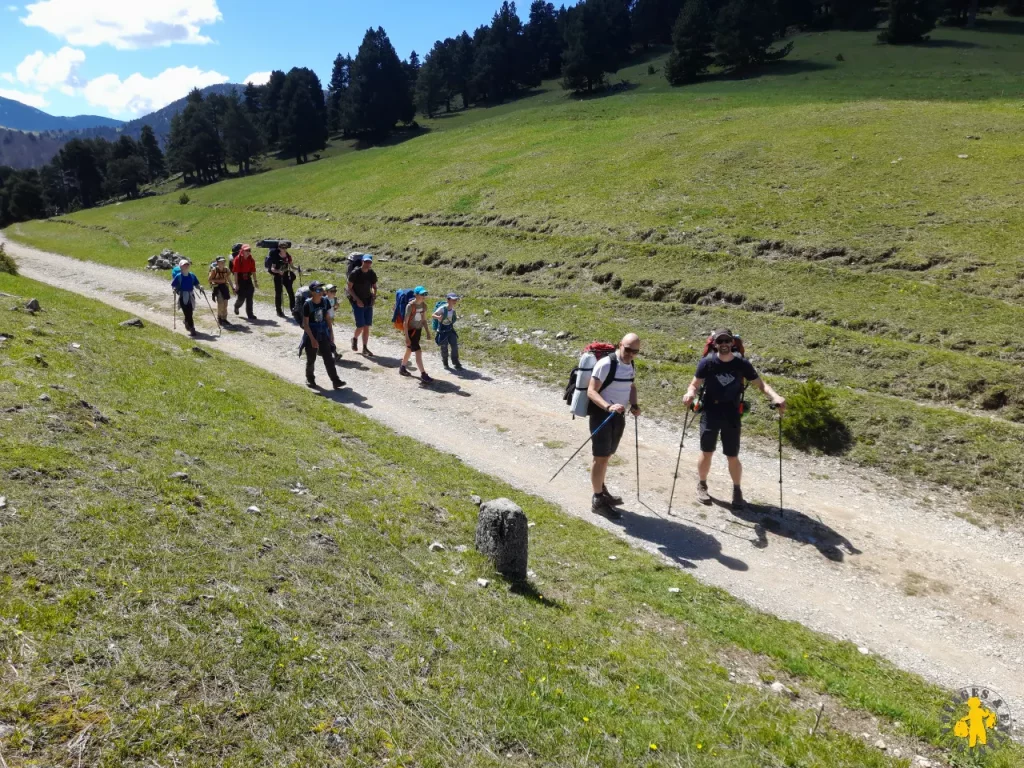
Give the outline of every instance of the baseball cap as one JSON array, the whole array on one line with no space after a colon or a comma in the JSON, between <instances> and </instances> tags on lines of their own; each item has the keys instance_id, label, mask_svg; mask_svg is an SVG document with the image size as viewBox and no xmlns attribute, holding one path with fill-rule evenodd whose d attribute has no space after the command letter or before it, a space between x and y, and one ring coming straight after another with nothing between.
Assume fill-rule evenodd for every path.
<instances>
[{"instance_id":1,"label":"baseball cap","mask_svg":"<svg viewBox=\"0 0 1024 768\"><path fill-rule=\"evenodd\" d=\"M428 291L424 286L416 286L413 290L414 294L419 295L427 295Z\"/></svg>"},{"instance_id":2,"label":"baseball cap","mask_svg":"<svg viewBox=\"0 0 1024 768\"><path fill-rule=\"evenodd\" d=\"M717 329L712 333L712 339L715 341L724 336L730 339L734 338L732 332L728 329L723 328Z\"/></svg>"},{"instance_id":3,"label":"baseball cap","mask_svg":"<svg viewBox=\"0 0 1024 768\"><path fill-rule=\"evenodd\" d=\"M226 260L225 257L221 256L217 256L215 260L215 261L220 262L222 262Z\"/></svg>"},{"instance_id":4,"label":"baseball cap","mask_svg":"<svg viewBox=\"0 0 1024 768\"><path fill-rule=\"evenodd\" d=\"M191 264L190 260L182 258L179 262L179 266L191 265Z\"/></svg>"},{"instance_id":5,"label":"baseball cap","mask_svg":"<svg viewBox=\"0 0 1024 768\"><path fill-rule=\"evenodd\" d=\"M308 286L310 291L320 291L323 289L323 285L318 281L312 281Z\"/></svg>"},{"instance_id":6,"label":"baseball cap","mask_svg":"<svg viewBox=\"0 0 1024 768\"><path fill-rule=\"evenodd\" d=\"M458 300L460 299L459 295L458 295L454 293L451 293L447 294L446 299L451 300Z\"/></svg>"},{"instance_id":7,"label":"baseball cap","mask_svg":"<svg viewBox=\"0 0 1024 768\"><path fill-rule=\"evenodd\" d=\"M363 254L362 255L362 261L365 262L372 262L373 258L371 254L365 253Z\"/></svg>"},{"instance_id":8,"label":"baseball cap","mask_svg":"<svg viewBox=\"0 0 1024 768\"><path fill-rule=\"evenodd\" d=\"M337 287L333 284L327 284L328 285L324 286L324 292L329 292L336 291Z\"/></svg>"}]
</instances>

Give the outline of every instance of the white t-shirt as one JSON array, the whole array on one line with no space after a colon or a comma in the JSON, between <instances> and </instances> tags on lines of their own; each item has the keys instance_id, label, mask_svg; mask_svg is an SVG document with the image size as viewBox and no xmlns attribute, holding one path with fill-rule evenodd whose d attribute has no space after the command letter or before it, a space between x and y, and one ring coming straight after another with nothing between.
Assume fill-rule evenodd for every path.
<instances>
[{"instance_id":1,"label":"white t-shirt","mask_svg":"<svg viewBox=\"0 0 1024 768\"><path fill-rule=\"evenodd\" d=\"M630 363L625 363L619 358L614 379L601 393L601 397L610 404L617 405L623 405L628 408L630 404L630 394L635 376L634 366ZM592 378L597 379L603 384L606 380L611 364L612 355L608 355L597 362L592 373ZM612 353L617 357L618 353Z\"/></svg>"}]
</instances>

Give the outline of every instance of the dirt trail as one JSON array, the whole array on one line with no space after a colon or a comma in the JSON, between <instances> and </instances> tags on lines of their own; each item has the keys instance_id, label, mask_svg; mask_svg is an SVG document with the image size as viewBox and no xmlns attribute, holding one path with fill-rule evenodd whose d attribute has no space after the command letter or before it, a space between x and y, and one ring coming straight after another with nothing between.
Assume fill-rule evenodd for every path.
<instances>
[{"instance_id":1,"label":"dirt trail","mask_svg":"<svg viewBox=\"0 0 1024 768\"><path fill-rule=\"evenodd\" d=\"M458 376L444 372L431 342L426 346L428 370L439 382L429 389L396 374L401 348L385 317L379 317L371 345L378 356L368 360L347 351L350 320L344 311L338 338L345 355L340 370L349 387L326 395L402 433L458 456L469 465L555 503L567 511L615 533L765 611L850 641L949 688L982 683L1006 696L1020 717L1024 710L1024 538L1020 533L978 529L953 514L965 504L949 490L907 484L833 460L787 453L785 469L786 512L778 514L778 461L775 445L746 442L744 488L756 511L738 516L718 504L707 509L692 502L696 431L688 435L672 519L664 517L680 426L640 419L640 462L644 505L635 500L635 465L632 435L628 433L608 484L626 498L624 518L615 523L591 514L586 450L552 484L547 479L586 437L585 420L571 421L558 393L502 374L477 371ZM85 262L4 241L23 274L127 310L148 321L171 328L169 278L166 273L150 275ZM271 306L257 305L258 325L239 320L218 339L208 310L196 313L201 342L301 385L305 371L295 352L300 332L290 320L277 320ZM712 494L724 498L730 490L723 460L717 456L710 480ZM318 379L327 381L318 362ZM638 381L642 401L645 382Z\"/></svg>"}]
</instances>

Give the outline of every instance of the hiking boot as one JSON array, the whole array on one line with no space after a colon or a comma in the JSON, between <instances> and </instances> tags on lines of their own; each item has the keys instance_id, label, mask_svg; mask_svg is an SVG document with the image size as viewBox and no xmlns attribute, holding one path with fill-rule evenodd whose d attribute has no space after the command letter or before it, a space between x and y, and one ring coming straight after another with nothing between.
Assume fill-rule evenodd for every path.
<instances>
[{"instance_id":1,"label":"hiking boot","mask_svg":"<svg viewBox=\"0 0 1024 768\"><path fill-rule=\"evenodd\" d=\"M236 315L236 316L240 314L240 306L234 306L234 312Z\"/></svg>"},{"instance_id":2,"label":"hiking boot","mask_svg":"<svg viewBox=\"0 0 1024 768\"><path fill-rule=\"evenodd\" d=\"M247 314L247 319L251 321L254 321L258 319L254 314Z\"/></svg>"},{"instance_id":3,"label":"hiking boot","mask_svg":"<svg viewBox=\"0 0 1024 768\"><path fill-rule=\"evenodd\" d=\"M712 503L712 499L708 491L708 487L706 481L697 481L696 497L699 502L706 505L710 505Z\"/></svg>"},{"instance_id":4,"label":"hiking boot","mask_svg":"<svg viewBox=\"0 0 1024 768\"><path fill-rule=\"evenodd\" d=\"M421 372L421 382L428 385L434 383L434 379L425 372Z\"/></svg>"},{"instance_id":5,"label":"hiking boot","mask_svg":"<svg viewBox=\"0 0 1024 768\"><path fill-rule=\"evenodd\" d=\"M409 377L412 375L404 365L399 366L399 375Z\"/></svg>"},{"instance_id":6,"label":"hiking boot","mask_svg":"<svg viewBox=\"0 0 1024 768\"><path fill-rule=\"evenodd\" d=\"M609 501L603 494L595 494L592 498L592 512L612 519L616 519L621 518L621 514Z\"/></svg>"},{"instance_id":7,"label":"hiking boot","mask_svg":"<svg viewBox=\"0 0 1024 768\"><path fill-rule=\"evenodd\" d=\"M443 367L447 370L451 369L447 360L444 360L443 363Z\"/></svg>"},{"instance_id":8,"label":"hiking boot","mask_svg":"<svg viewBox=\"0 0 1024 768\"><path fill-rule=\"evenodd\" d=\"M459 371L460 371L464 370L464 368L460 362L456 361L454 363L454 368Z\"/></svg>"},{"instance_id":9,"label":"hiking boot","mask_svg":"<svg viewBox=\"0 0 1024 768\"><path fill-rule=\"evenodd\" d=\"M364 346L362 349L362 354L365 356L369 357L373 357L375 355L369 349L368 347Z\"/></svg>"},{"instance_id":10,"label":"hiking boot","mask_svg":"<svg viewBox=\"0 0 1024 768\"><path fill-rule=\"evenodd\" d=\"M277 310L277 316L281 318L285 318L286 317L285 313L281 310Z\"/></svg>"},{"instance_id":11,"label":"hiking boot","mask_svg":"<svg viewBox=\"0 0 1024 768\"><path fill-rule=\"evenodd\" d=\"M307 379L306 382L306 386L311 389L316 389L317 385L314 379Z\"/></svg>"},{"instance_id":12,"label":"hiking boot","mask_svg":"<svg viewBox=\"0 0 1024 768\"><path fill-rule=\"evenodd\" d=\"M346 384L346 382L342 380L338 379L331 383L335 390L343 388Z\"/></svg>"},{"instance_id":13,"label":"hiking boot","mask_svg":"<svg viewBox=\"0 0 1024 768\"><path fill-rule=\"evenodd\" d=\"M737 511L743 511L747 509L747 504L743 497L741 489L739 486L734 486L731 505L732 510Z\"/></svg>"},{"instance_id":14,"label":"hiking boot","mask_svg":"<svg viewBox=\"0 0 1024 768\"><path fill-rule=\"evenodd\" d=\"M356 338L352 338L351 341L351 348L353 352L357 352L358 350L358 342Z\"/></svg>"},{"instance_id":15,"label":"hiking boot","mask_svg":"<svg viewBox=\"0 0 1024 768\"><path fill-rule=\"evenodd\" d=\"M613 505L621 505L623 502L623 498L612 494L609 492L606 486L602 486L602 495Z\"/></svg>"}]
</instances>

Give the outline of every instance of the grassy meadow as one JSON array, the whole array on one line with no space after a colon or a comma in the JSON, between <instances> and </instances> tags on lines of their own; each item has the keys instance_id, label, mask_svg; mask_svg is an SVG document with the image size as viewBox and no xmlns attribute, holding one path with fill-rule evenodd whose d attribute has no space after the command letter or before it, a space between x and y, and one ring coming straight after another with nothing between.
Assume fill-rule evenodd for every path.
<instances>
[{"instance_id":1,"label":"grassy meadow","mask_svg":"<svg viewBox=\"0 0 1024 768\"><path fill-rule=\"evenodd\" d=\"M0 757L7 766L478 766L812 766L903 767L910 752L934 756L943 743L942 708L948 694L855 648L762 614L600 530L423 446L412 455L403 440L366 418L159 328L122 328L125 314L35 282L0 274L0 492L0 659ZM473 550L474 495L515 498L532 520L530 585L511 590ZM1012 745L974 764L1010 768L1023 758ZM868 715L876 716L888 753L861 737ZM43 313L14 312L29 295L40 299ZM796 701L769 691L776 679L800 693ZM818 694L831 701L819 729L814 727Z\"/></svg>"},{"instance_id":2,"label":"grassy meadow","mask_svg":"<svg viewBox=\"0 0 1024 768\"><path fill-rule=\"evenodd\" d=\"M872 32L831 32L798 36L791 58L750 78L715 77L680 90L667 87L658 52L612 77L613 89L588 99L571 98L552 83L511 104L438 116L415 138L361 151L336 146L320 161L189 191L188 206L172 194L12 227L11 236L33 245L118 266L141 268L150 254L170 246L199 261L225 251L232 241L291 236L301 266L336 280L349 249L371 250L386 291L421 283L438 294L455 289L466 295L466 352L510 363L559 384L580 344L635 328L645 339L642 398L655 413L677 416L700 342L710 327L725 324L744 336L755 361L784 394L811 376L830 386L854 440L846 454L854 462L971 491L974 519L1018 521L1024 516L1024 387L1020 375L1024 352L1024 262L1016 247L1024 235L1018 175L1022 142L1024 22L993 16L971 31L939 28L926 45L901 48L878 45ZM750 430L768 435L772 425L763 407L749 421ZM559 330L572 334L570 343L550 340Z\"/></svg>"}]
</instances>

